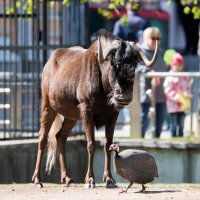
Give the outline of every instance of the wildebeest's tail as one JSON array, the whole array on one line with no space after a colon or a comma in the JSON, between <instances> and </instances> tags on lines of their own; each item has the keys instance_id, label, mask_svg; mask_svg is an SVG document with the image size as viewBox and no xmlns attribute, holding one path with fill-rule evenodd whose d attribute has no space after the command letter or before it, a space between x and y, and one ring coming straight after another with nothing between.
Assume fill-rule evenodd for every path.
<instances>
[{"instance_id":1,"label":"wildebeest's tail","mask_svg":"<svg viewBox=\"0 0 200 200\"><path fill-rule=\"evenodd\" d=\"M53 166L55 165L57 149L57 142L56 137L57 133L61 130L63 121L65 119L59 114L58 113L51 127L48 138L48 146L47 155L46 168L45 170L49 175L51 171Z\"/></svg>"}]
</instances>

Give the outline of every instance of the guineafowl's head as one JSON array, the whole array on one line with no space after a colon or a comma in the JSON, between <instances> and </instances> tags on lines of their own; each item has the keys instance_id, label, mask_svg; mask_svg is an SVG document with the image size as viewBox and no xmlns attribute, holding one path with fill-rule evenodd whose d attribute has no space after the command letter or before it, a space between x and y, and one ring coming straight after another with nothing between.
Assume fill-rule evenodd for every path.
<instances>
[{"instance_id":1,"label":"guineafowl's head","mask_svg":"<svg viewBox=\"0 0 200 200\"><path fill-rule=\"evenodd\" d=\"M113 145L112 143L109 149L111 151L115 151L118 155L119 149L119 145L117 143L113 143Z\"/></svg>"}]
</instances>

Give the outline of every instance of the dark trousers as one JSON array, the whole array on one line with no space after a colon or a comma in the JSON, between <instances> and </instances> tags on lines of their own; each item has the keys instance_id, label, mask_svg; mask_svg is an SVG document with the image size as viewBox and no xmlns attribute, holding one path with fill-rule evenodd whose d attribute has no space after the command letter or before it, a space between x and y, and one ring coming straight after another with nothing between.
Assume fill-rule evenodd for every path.
<instances>
[{"instance_id":1,"label":"dark trousers","mask_svg":"<svg viewBox=\"0 0 200 200\"><path fill-rule=\"evenodd\" d=\"M171 129L172 137L177 137L175 136L183 137L183 130L184 126L185 114L184 112L178 112L174 113L170 113L171 119Z\"/></svg>"},{"instance_id":2,"label":"dark trousers","mask_svg":"<svg viewBox=\"0 0 200 200\"><path fill-rule=\"evenodd\" d=\"M163 124L166 118L166 104L164 103L156 103L156 116L155 133L155 137L158 138L160 137L162 129ZM141 106L142 111L141 114L141 127L142 135L140 135L144 138L145 137L145 133L149 125L149 121L150 121L148 114L149 113L149 109L151 105L150 103L142 103Z\"/></svg>"}]
</instances>

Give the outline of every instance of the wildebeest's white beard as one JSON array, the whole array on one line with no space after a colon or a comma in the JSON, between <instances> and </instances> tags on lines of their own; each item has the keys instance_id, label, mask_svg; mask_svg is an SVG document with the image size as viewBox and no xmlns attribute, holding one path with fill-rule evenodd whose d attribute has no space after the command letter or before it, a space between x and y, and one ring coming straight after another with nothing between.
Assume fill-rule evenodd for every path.
<instances>
[{"instance_id":1,"label":"wildebeest's white beard","mask_svg":"<svg viewBox=\"0 0 200 200\"><path fill-rule=\"evenodd\" d=\"M114 107L117 111L121 111L119 110L123 109L123 106L119 105L117 101L115 100L114 96L114 92L111 92L108 96L108 105L113 106L114 106Z\"/></svg>"},{"instance_id":2,"label":"wildebeest's white beard","mask_svg":"<svg viewBox=\"0 0 200 200\"><path fill-rule=\"evenodd\" d=\"M113 91L111 92L107 95L108 100L107 101L108 105L113 105L115 103L114 96L114 92Z\"/></svg>"}]
</instances>

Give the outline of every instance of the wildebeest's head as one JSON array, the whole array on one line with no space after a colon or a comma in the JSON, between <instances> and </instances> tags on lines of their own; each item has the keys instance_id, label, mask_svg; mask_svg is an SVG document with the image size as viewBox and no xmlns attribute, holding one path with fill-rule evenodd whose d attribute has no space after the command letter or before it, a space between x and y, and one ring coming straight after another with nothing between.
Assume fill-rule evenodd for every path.
<instances>
[{"instance_id":1,"label":"wildebeest's head","mask_svg":"<svg viewBox=\"0 0 200 200\"><path fill-rule=\"evenodd\" d=\"M121 40L120 42L119 40L119 48L110 55L110 65L112 66L110 70L109 77L110 86L112 87L112 90L110 94L110 103L115 105L117 108L121 108L127 105L132 101L133 87L135 74L135 70L138 62L140 61L140 57L137 51L133 50L133 49L129 43Z\"/></svg>"},{"instance_id":2,"label":"wildebeest's head","mask_svg":"<svg viewBox=\"0 0 200 200\"><path fill-rule=\"evenodd\" d=\"M149 61L142 50L137 46L133 43L114 38L110 44L105 46L102 49L102 43L106 40L100 35L98 39L98 59L100 64L104 65L105 60L109 61L110 68L108 74L109 83L111 88L111 91L109 95L109 103L114 105L118 109L122 108L127 105L132 101L133 89L134 80L135 74L135 70L139 62L143 60L145 64L149 67L153 65L156 59L157 55L157 44L156 49L153 57L151 61Z\"/></svg>"}]
</instances>

